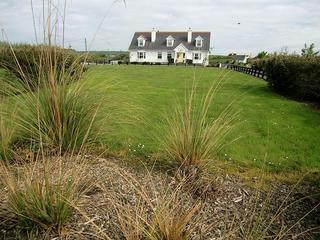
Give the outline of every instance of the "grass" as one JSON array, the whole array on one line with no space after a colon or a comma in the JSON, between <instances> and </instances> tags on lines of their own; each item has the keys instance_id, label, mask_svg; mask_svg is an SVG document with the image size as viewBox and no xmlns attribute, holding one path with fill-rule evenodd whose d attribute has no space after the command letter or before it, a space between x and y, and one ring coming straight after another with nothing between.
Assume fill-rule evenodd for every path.
<instances>
[{"instance_id":1,"label":"grass","mask_svg":"<svg viewBox=\"0 0 320 240\"><path fill-rule=\"evenodd\" d=\"M320 130L320 112L304 104L289 100L274 93L268 89L266 82L241 73L211 68L193 68L158 66L154 67L146 66L98 66L90 69L87 73L89 77L85 80L90 85L94 85L106 83L112 80L118 83L114 91L129 98L144 110L142 120L138 122L136 126L128 125L118 130L118 144L114 143L113 150L120 151L124 146L128 151L140 143L145 146L142 154L147 156L158 151L158 145L152 134L155 130L155 126L161 124L162 113L170 110L177 99L182 99L187 89L191 89L195 74L198 92L205 94L209 87L223 74L227 74L223 81L223 85L215 97L215 103L209 110L209 117L222 111L229 105L231 101L235 101L231 107L236 111L240 111L236 127L225 141L229 144L221 150L217 158L233 165L239 165L243 167L256 168L264 167L268 170L276 172L292 170L311 171L318 171L320 166L319 158L320 150L318 143L318 134ZM230 142L238 137L242 137L238 141L231 143ZM125 142L125 146L120 145Z\"/></svg>"},{"instance_id":2,"label":"grass","mask_svg":"<svg viewBox=\"0 0 320 240\"><path fill-rule=\"evenodd\" d=\"M220 149L223 144L223 141L232 128L233 121L237 115L236 113L230 113L228 107L220 114L214 118L209 118L208 113L216 93L219 89L219 83L209 89L208 92L199 101L196 97L196 85L189 91L191 92L185 94L185 98L183 102L179 102L175 104L174 108L169 110L166 115L164 120L163 129L161 129L159 142L161 143L161 150L166 154L168 158L179 163L181 167L199 166L201 165L210 164L210 160L215 159L215 155Z\"/></svg>"},{"instance_id":3,"label":"grass","mask_svg":"<svg viewBox=\"0 0 320 240\"><path fill-rule=\"evenodd\" d=\"M229 56L217 55L211 55L209 58L209 62L210 64L223 63L229 63L233 61L233 58Z\"/></svg>"},{"instance_id":4,"label":"grass","mask_svg":"<svg viewBox=\"0 0 320 240\"><path fill-rule=\"evenodd\" d=\"M8 198L4 206L17 218L18 224L28 229L42 228L46 229L53 228L61 229L68 220L73 210L73 206L77 205L82 196L90 188L90 181L86 174L86 166L74 158L66 162L63 158L56 159L47 159L43 161L37 161L33 163L22 166L1 166L0 180L7 190Z\"/></svg>"}]
</instances>

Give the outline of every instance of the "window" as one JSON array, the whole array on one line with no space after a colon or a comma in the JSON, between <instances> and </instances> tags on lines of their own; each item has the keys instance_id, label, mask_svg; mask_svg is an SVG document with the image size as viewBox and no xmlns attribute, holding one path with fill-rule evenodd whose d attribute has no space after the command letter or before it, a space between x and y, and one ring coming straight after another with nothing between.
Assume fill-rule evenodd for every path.
<instances>
[{"instance_id":1,"label":"window","mask_svg":"<svg viewBox=\"0 0 320 240\"><path fill-rule=\"evenodd\" d=\"M172 53L167 53L167 57L168 59L172 59Z\"/></svg>"},{"instance_id":2,"label":"window","mask_svg":"<svg viewBox=\"0 0 320 240\"><path fill-rule=\"evenodd\" d=\"M194 55L194 59L197 60L201 60L201 53L195 53Z\"/></svg>"},{"instance_id":3,"label":"window","mask_svg":"<svg viewBox=\"0 0 320 240\"><path fill-rule=\"evenodd\" d=\"M200 39L196 40L196 47L202 47L202 41L203 40Z\"/></svg>"},{"instance_id":4,"label":"window","mask_svg":"<svg viewBox=\"0 0 320 240\"><path fill-rule=\"evenodd\" d=\"M162 52L158 52L158 59L162 59Z\"/></svg>"},{"instance_id":5,"label":"window","mask_svg":"<svg viewBox=\"0 0 320 240\"><path fill-rule=\"evenodd\" d=\"M136 53L138 54L138 59L145 59L146 57L146 52L140 52Z\"/></svg>"},{"instance_id":6,"label":"window","mask_svg":"<svg viewBox=\"0 0 320 240\"><path fill-rule=\"evenodd\" d=\"M144 45L144 39L138 39L138 45L139 47L143 47Z\"/></svg>"},{"instance_id":7,"label":"window","mask_svg":"<svg viewBox=\"0 0 320 240\"><path fill-rule=\"evenodd\" d=\"M167 47L172 47L174 43L174 40L172 39L168 39L167 42Z\"/></svg>"}]
</instances>

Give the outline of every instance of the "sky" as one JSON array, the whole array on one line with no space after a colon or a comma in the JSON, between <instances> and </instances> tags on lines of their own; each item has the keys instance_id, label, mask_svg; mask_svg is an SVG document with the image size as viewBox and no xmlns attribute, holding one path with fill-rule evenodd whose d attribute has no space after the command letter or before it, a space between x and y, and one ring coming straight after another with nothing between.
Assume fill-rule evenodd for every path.
<instances>
[{"instance_id":1,"label":"sky","mask_svg":"<svg viewBox=\"0 0 320 240\"><path fill-rule=\"evenodd\" d=\"M65 27L65 44L77 50L85 50L85 37L87 41L89 50L128 50L134 31L150 31L154 28L160 31L185 31L190 27L194 31L211 31L211 44L213 54L226 54L233 53L254 55L261 51L266 51L270 52L279 51L285 47L291 52L295 51L300 53L304 43L315 43L316 47L320 49L320 0L127 0L125 5L122 0L67 0ZM13 42L36 43L35 32L39 35L42 16L41 0L33 0L33 15L31 5L31 0L0 0L0 28L3 29L1 39L5 38ZM52 0L58 4L59 9L63 9L63 0Z\"/></svg>"}]
</instances>

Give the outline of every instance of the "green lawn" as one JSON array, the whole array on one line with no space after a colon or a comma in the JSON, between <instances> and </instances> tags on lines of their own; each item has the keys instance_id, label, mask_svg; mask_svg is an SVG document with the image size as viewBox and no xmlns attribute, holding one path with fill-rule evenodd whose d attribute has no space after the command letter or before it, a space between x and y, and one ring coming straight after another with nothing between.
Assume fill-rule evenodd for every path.
<instances>
[{"instance_id":1,"label":"green lawn","mask_svg":"<svg viewBox=\"0 0 320 240\"><path fill-rule=\"evenodd\" d=\"M114 80L117 84L114 91L126 97L135 105L142 109L142 120L118 130L117 142L125 144L114 148L128 148L129 143L135 145L140 143L146 145L146 154L157 153L157 146L152 134L160 123L161 114L166 111L170 111L177 98L183 96L187 87L191 86L194 76L198 84L198 91L204 94L210 85L218 81L220 75L228 74L224 78L222 87L217 94L214 105L211 110L213 115L223 109L234 100L232 108L240 113L236 127L228 138L227 142L240 137L240 139L225 146L219 156L221 160L231 162L237 165L252 167L260 167L265 164L270 171L285 170L309 170L318 171L320 167L320 148L319 144L320 122L320 113L305 104L289 100L275 94L268 89L266 82L245 74L212 68L194 68L159 66L123 66L101 66L90 68L86 74L87 78L83 80L95 85L107 83Z\"/></svg>"}]
</instances>

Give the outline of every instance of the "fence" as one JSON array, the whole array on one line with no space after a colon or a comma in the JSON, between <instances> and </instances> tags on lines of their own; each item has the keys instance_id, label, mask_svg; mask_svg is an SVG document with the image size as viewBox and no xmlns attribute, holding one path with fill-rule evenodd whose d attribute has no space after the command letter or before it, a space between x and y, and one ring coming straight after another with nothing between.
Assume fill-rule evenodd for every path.
<instances>
[{"instance_id":1,"label":"fence","mask_svg":"<svg viewBox=\"0 0 320 240\"><path fill-rule=\"evenodd\" d=\"M246 67L242 66L234 65L228 65L227 69L228 68L239 72L241 72L257 77L263 79L267 81L267 77L266 73L262 70L259 69Z\"/></svg>"}]
</instances>

